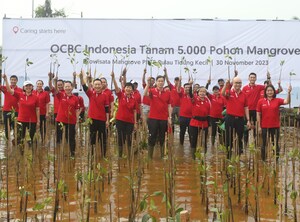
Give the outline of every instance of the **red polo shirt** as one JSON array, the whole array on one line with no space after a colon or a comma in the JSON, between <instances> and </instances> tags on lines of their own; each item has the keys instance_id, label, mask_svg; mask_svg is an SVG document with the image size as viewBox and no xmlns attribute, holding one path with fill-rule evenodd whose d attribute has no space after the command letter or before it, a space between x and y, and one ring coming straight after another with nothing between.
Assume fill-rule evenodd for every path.
<instances>
[{"instance_id":1,"label":"red polo shirt","mask_svg":"<svg viewBox=\"0 0 300 222\"><path fill-rule=\"evenodd\" d=\"M238 117L244 117L245 113L245 107L249 106L248 105L247 98L245 94L242 90L240 93L237 93L234 89L230 89L228 93L230 94L224 97L226 101L226 105L227 111L226 109L227 114Z\"/></svg>"},{"instance_id":2,"label":"red polo shirt","mask_svg":"<svg viewBox=\"0 0 300 222\"><path fill-rule=\"evenodd\" d=\"M74 95L68 96L67 96L65 92L60 92L56 95L60 102L59 101L59 105L60 103L56 119L57 122L60 122L70 124L76 124L77 119L76 116L76 112L79 108L79 101L78 97Z\"/></svg>"},{"instance_id":3,"label":"red polo shirt","mask_svg":"<svg viewBox=\"0 0 300 222\"><path fill-rule=\"evenodd\" d=\"M139 91L138 90L134 90L132 94L133 97L136 101L138 105L137 114L140 114L141 112L140 108L139 108L141 104L141 95Z\"/></svg>"},{"instance_id":4,"label":"red polo shirt","mask_svg":"<svg viewBox=\"0 0 300 222\"><path fill-rule=\"evenodd\" d=\"M169 87L170 87L171 101L171 106L174 107L179 107L180 105L180 99L179 95L177 91L177 87L176 87L172 84L170 82ZM183 91L183 87L181 87L181 91Z\"/></svg>"},{"instance_id":5,"label":"red polo shirt","mask_svg":"<svg viewBox=\"0 0 300 222\"><path fill-rule=\"evenodd\" d=\"M208 94L208 98L209 98L211 103L211 107L209 116L215 118L223 118L222 113L225 106L225 99L221 95L217 96L213 94Z\"/></svg>"},{"instance_id":6,"label":"red polo shirt","mask_svg":"<svg viewBox=\"0 0 300 222\"><path fill-rule=\"evenodd\" d=\"M57 114L59 109L60 103L60 101L58 97L57 99L57 94L55 94L55 92L54 87L51 91L54 97L54 114ZM60 90L59 92L64 93L64 90Z\"/></svg>"},{"instance_id":7,"label":"red polo shirt","mask_svg":"<svg viewBox=\"0 0 300 222\"><path fill-rule=\"evenodd\" d=\"M276 98L269 100L266 98L262 98L264 99L260 99L257 105L257 112L260 112L261 114L261 128L279 128L280 126L280 120L279 107L284 104L284 99L278 98Z\"/></svg>"},{"instance_id":8,"label":"red polo shirt","mask_svg":"<svg viewBox=\"0 0 300 222\"><path fill-rule=\"evenodd\" d=\"M27 96L25 93L26 92L21 92L15 91L13 96L18 99L19 106L18 121L22 122L31 123L36 123L37 121L37 119L36 108L40 107L39 106L39 100L37 96L31 93L31 94Z\"/></svg>"},{"instance_id":9,"label":"red polo shirt","mask_svg":"<svg viewBox=\"0 0 300 222\"><path fill-rule=\"evenodd\" d=\"M110 103L114 102L114 97L111 90L107 88L104 90L103 89L103 93L107 95L109 100L109 104Z\"/></svg>"},{"instance_id":10,"label":"red polo shirt","mask_svg":"<svg viewBox=\"0 0 300 222\"><path fill-rule=\"evenodd\" d=\"M118 98L118 110L116 115L116 119L122 121L132 123L134 124L134 109L135 111L138 107L138 105L135 99L131 96L127 97L124 92L120 91L120 92L116 94Z\"/></svg>"},{"instance_id":11,"label":"red polo shirt","mask_svg":"<svg viewBox=\"0 0 300 222\"><path fill-rule=\"evenodd\" d=\"M88 117L94 119L102 121L106 121L106 116L105 107L109 107L109 101L108 96L104 93L103 92L97 93L94 90L88 89L86 92L87 97L89 98L89 102Z\"/></svg>"},{"instance_id":12,"label":"red polo shirt","mask_svg":"<svg viewBox=\"0 0 300 222\"><path fill-rule=\"evenodd\" d=\"M19 108L18 105L18 99L14 96L10 94L7 90L6 86L0 86L0 90L4 93L4 100L3 111L5 111L10 112L13 108L17 113ZM14 92L19 92L19 93L23 92L22 89L17 86L13 88L11 85L11 89L14 89Z\"/></svg>"},{"instance_id":13,"label":"red polo shirt","mask_svg":"<svg viewBox=\"0 0 300 222\"><path fill-rule=\"evenodd\" d=\"M190 94L183 93L185 92L181 92L179 93L180 101L180 109L179 116L190 118L192 117L192 109L193 103L192 105L192 100L189 95Z\"/></svg>"},{"instance_id":14,"label":"red polo shirt","mask_svg":"<svg viewBox=\"0 0 300 222\"><path fill-rule=\"evenodd\" d=\"M203 99L205 100L201 100L199 96L195 96L193 100L192 115L193 116L208 117L210 112L210 105L211 107L210 101L206 98ZM207 128L208 126L208 120L204 121L200 121L192 118L190 122L190 126L203 128Z\"/></svg>"},{"instance_id":15,"label":"red polo shirt","mask_svg":"<svg viewBox=\"0 0 300 222\"><path fill-rule=\"evenodd\" d=\"M263 85L256 85L250 86L249 84L245 86L244 86L242 90L246 95L248 102L249 111L250 110L256 110L257 103L260 98L261 89L262 90L264 90L265 86Z\"/></svg>"},{"instance_id":16,"label":"red polo shirt","mask_svg":"<svg viewBox=\"0 0 300 222\"><path fill-rule=\"evenodd\" d=\"M50 101L50 97L49 93L43 90L39 92L36 90L35 89L32 93L37 96L39 100L40 114L41 115L46 115L46 107L47 105Z\"/></svg>"},{"instance_id":17,"label":"red polo shirt","mask_svg":"<svg viewBox=\"0 0 300 222\"><path fill-rule=\"evenodd\" d=\"M150 105L149 118L161 120L167 120L168 118L168 105L170 104L171 100L170 91L163 91L165 90L160 91L156 88L150 88L149 91Z\"/></svg>"}]
</instances>

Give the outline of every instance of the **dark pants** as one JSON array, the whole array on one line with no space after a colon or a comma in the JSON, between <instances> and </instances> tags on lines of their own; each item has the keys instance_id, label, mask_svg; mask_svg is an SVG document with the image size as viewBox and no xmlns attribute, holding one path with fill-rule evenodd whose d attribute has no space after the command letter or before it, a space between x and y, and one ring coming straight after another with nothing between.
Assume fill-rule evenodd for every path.
<instances>
[{"instance_id":1,"label":"dark pants","mask_svg":"<svg viewBox=\"0 0 300 222\"><path fill-rule=\"evenodd\" d=\"M174 127L176 119L180 120L179 119L179 117L180 107L176 106L174 107L172 107L172 131L174 134Z\"/></svg>"},{"instance_id":2,"label":"dark pants","mask_svg":"<svg viewBox=\"0 0 300 222\"><path fill-rule=\"evenodd\" d=\"M251 124L254 124L252 125L256 126L256 119L257 117L256 110L249 110L249 116ZM246 130L245 131L244 139L245 143L248 143L249 137L249 131L248 129ZM255 139L256 135L256 131L254 128L254 132L253 134ZM247 124L247 120L245 118L245 125Z\"/></svg>"},{"instance_id":3,"label":"dark pants","mask_svg":"<svg viewBox=\"0 0 300 222\"><path fill-rule=\"evenodd\" d=\"M10 126L10 130L13 130L14 128L14 121L11 116L12 114L12 112L10 111L3 111L3 118L5 131L5 135L8 140L8 130ZM18 115L17 111L16 113L15 111L15 117L19 116Z\"/></svg>"},{"instance_id":4,"label":"dark pants","mask_svg":"<svg viewBox=\"0 0 300 222\"><path fill-rule=\"evenodd\" d=\"M46 140L45 139L46 131L46 119L45 115L40 115L40 130L42 141Z\"/></svg>"},{"instance_id":5,"label":"dark pants","mask_svg":"<svg viewBox=\"0 0 300 222\"><path fill-rule=\"evenodd\" d=\"M280 128L262 128L262 137L263 143L261 149L261 155L263 160L265 161L266 160L267 152L265 151L269 151L265 148L267 147L268 148L267 144L269 143L271 137L271 142L273 147L276 140L276 158L280 157L279 156L280 149L279 144Z\"/></svg>"},{"instance_id":6,"label":"dark pants","mask_svg":"<svg viewBox=\"0 0 300 222\"><path fill-rule=\"evenodd\" d=\"M197 151L196 150L197 145L198 141L198 138L199 134L202 134L199 138L203 139L200 142L201 147L203 144L204 146L204 150L206 154L207 150L207 142L208 132L208 128L203 128L191 126L189 127L190 135L190 140L192 151L193 152ZM203 137L203 131L204 133L204 139ZM204 140L204 144L203 143Z\"/></svg>"},{"instance_id":7,"label":"dark pants","mask_svg":"<svg viewBox=\"0 0 300 222\"><path fill-rule=\"evenodd\" d=\"M221 138L222 131L221 133L221 129L218 126L218 125L221 121L223 119L210 117L211 130L212 144L214 145L217 132L217 130Z\"/></svg>"},{"instance_id":8,"label":"dark pants","mask_svg":"<svg viewBox=\"0 0 300 222\"><path fill-rule=\"evenodd\" d=\"M119 158L120 157L122 156L124 147L126 142L127 142L128 154L129 156L130 154L129 150L130 151L132 139L132 133L134 128L134 124L133 123L125 122L120 120L116 120L116 125L118 136Z\"/></svg>"},{"instance_id":9,"label":"dark pants","mask_svg":"<svg viewBox=\"0 0 300 222\"><path fill-rule=\"evenodd\" d=\"M30 130L29 131L30 138L32 143L33 141L33 140L36 130L36 123L20 122L19 123L21 124L18 124L18 144L22 143L23 142L24 142L25 137L26 133L26 129Z\"/></svg>"},{"instance_id":10,"label":"dark pants","mask_svg":"<svg viewBox=\"0 0 300 222\"><path fill-rule=\"evenodd\" d=\"M240 155L243 151L243 142L242 142L244 130L244 118L242 117L237 117L229 115L227 115L225 119L225 132L226 146L228 153L229 154L227 156L229 160L231 158L233 143L233 137L234 131L238 138L237 150L237 154Z\"/></svg>"},{"instance_id":11,"label":"dark pants","mask_svg":"<svg viewBox=\"0 0 300 222\"><path fill-rule=\"evenodd\" d=\"M179 118L180 132L180 144L183 145L184 141L184 137L187 129L189 136L190 138L189 126L191 118L187 118L187 117L180 116Z\"/></svg>"},{"instance_id":12,"label":"dark pants","mask_svg":"<svg viewBox=\"0 0 300 222\"><path fill-rule=\"evenodd\" d=\"M56 141L57 143L61 143L62 139L62 126L59 124L60 123L55 121L56 127ZM57 114L54 114L54 117L56 121Z\"/></svg>"},{"instance_id":13,"label":"dark pants","mask_svg":"<svg viewBox=\"0 0 300 222\"><path fill-rule=\"evenodd\" d=\"M98 141L100 145L101 149L101 153L104 157L106 156L107 138L106 129L106 125L105 121L95 120L97 119L92 119L92 123L90 126L90 135L91 145L95 145L96 143L97 135L98 137Z\"/></svg>"},{"instance_id":14,"label":"dark pants","mask_svg":"<svg viewBox=\"0 0 300 222\"><path fill-rule=\"evenodd\" d=\"M167 131L167 120L160 120L148 118L148 122L149 135L148 142L149 146L154 147L157 140L159 141L161 147L162 146L163 146L165 138L165 134Z\"/></svg>"},{"instance_id":15,"label":"dark pants","mask_svg":"<svg viewBox=\"0 0 300 222\"><path fill-rule=\"evenodd\" d=\"M76 124L70 124L57 122L56 124L59 126L61 126L61 124L63 124L63 128L65 131L65 139L67 144L69 144L70 152L71 156L73 157L75 156L76 138L76 130L75 128ZM62 130L61 128L61 132L62 134ZM62 141L58 142L59 143Z\"/></svg>"}]
</instances>

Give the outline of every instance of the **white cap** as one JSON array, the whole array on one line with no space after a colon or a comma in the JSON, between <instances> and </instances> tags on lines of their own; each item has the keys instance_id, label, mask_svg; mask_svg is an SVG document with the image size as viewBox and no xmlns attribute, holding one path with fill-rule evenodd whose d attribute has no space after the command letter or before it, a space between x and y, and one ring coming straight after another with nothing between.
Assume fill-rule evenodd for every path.
<instances>
[{"instance_id":1,"label":"white cap","mask_svg":"<svg viewBox=\"0 0 300 222\"><path fill-rule=\"evenodd\" d=\"M33 85L33 83L31 81L27 80L25 82L24 80L23 86L30 85L34 86Z\"/></svg>"}]
</instances>

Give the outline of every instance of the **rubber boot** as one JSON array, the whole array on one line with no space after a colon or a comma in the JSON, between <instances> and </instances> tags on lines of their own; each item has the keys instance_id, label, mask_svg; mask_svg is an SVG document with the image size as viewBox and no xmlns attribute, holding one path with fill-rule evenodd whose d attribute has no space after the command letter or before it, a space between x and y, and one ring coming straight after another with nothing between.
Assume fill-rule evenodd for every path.
<instances>
[{"instance_id":1,"label":"rubber boot","mask_svg":"<svg viewBox=\"0 0 300 222\"><path fill-rule=\"evenodd\" d=\"M153 156L154 146L148 146L148 159L153 159Z\"/></svg>"}]
</instances>

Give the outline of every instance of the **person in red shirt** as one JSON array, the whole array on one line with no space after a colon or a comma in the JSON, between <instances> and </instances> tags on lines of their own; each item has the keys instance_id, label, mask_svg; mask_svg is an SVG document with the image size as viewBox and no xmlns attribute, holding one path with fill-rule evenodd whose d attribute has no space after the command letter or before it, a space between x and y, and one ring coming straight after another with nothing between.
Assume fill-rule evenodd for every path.
<instances>
[{"instance_id":1,"label":"person in red shirt","mask_svg":"<svg viewBox=\"0 0 300 222\"><path fill-rule=\"evenodd\" d=\"M84 100L82 96L80 96L78 92L74 92L73 94L78 97L79 103L79 109L80 107L79 114L80 112L79 117L79 122L81 123L85 121L85 109Z\"/></svg>"},{"instance_id":2,"label":"person in red shirt","mask_svg":"<svg viewBox=\"0 0 300 222\"><path fill-rule=\"evenodd\" d=\"M262 99L260 99L257 105L257 113L258 131L262 133L262 139L263 141L261 149L261 156L263 161L267 160L266 159L266 147L268 139L267 134L270 138L274 146L274 140L276 140L276 160L279 156L280 149L279 145L280 127L280 118L279 107L282 105L286 105L290 103L290 95L292 88L290 85L288 89L288 94L286 99L276 98L276 91L273 85L268 85L265 89L265 97Z\"/></svg>"},{"instance_id":3,"label":"person in red shirt","mask_svg":"<svg viewBox=\"0 0 300 222\"><path fill-rule=\"evenodd\" d=\"M44 84L42 80L38 80L36 83L36 90L33 91L33 94L37 96L39 100L40 114L40 130L42 139L42 143L44 141L46 133L46 119L48 118L49 114L49 107L50 97L49 93L43 90L43 86Z\"/></svg>"},{"instance_id":4,"label":"person in red shirt","mask_svg":"<svg viewBox=\"0 0 300 222\"><path fill-rule=\"evenodd\" d=\"M75 140L76 131L75 127L79 117L79 112L80 110L78 97L72 94L73 86L72 82L70 81L64 81L64 92L59 91L54 88L55 91L57 95L56 95L59 100L59 107L56 119L57 123L59 126L63 124L65 132L65 138L67 143L69 144L71 157L75 157L76 138Z\"/></svg>"},{"instance_id":5,"label":"person in red shirt","mask_svg":"<svg viewBox=\"0 0 300 222\"><path fill-rule=\"evenodd\" d=\"M136 112L138 105L135 99L132 95L133 87L133 83L126 83L124 88L124 92L119 88L117 82L116 82L114 73L112 72L111 74L115 89L115 92L118 98L118 110L116 114L116 126L118 134L118 139L119 157L122 157L124 148L127 144L128 156L131 159L131 148L132 134L134 129L137 130L137 117Z\"/></svg>"},{"instance_id":6,"label":"person in red shirt","mask_svg":"<svg viewBox=\"0 0 300 222\"><path fill-rule=\"evenodd\" d=\"M174 80L174 85L170 82L168 76L167 72L166 71L165 76L166 80L168 85L170 89L171 100L172 112L172 130L174 133L174 125L176 121L177 120L179 119L180 105L180 98L178 92L177 94L177 89L179 85L180 81L179 77L175 77ZM180 89L183 91L183 90L181 87Z\"/></svg>"},{"instance_id":7,"label":"person in red shirt","mask_svg":"<svg viewBox=\"0 0 300 222\"><path fill-rule=\"evenodd\" d=\"M190 136L189 127L190 121L192 117L192 99L190 96L190 89L192 86L192 82L188 83L185 83L183 88L184 90L182 91L180 86L181 84L181 77L180 80L180 84L178 85L177 92L180 98L180 107L179 118L180 134L179 132L180 138L180 145L183 145L184 141L184 137L186 132L187 129Z\"/></svg>"},{"instance_id":8,"label":"person in red shirt","mask_svg":"<svg viewBox=\"0 0 300 222\"><path fill-rule=\"evenodd\" d=\"M98 141L100 145L101 154L105 158L107 149L107 135L106 130L109 125L109 99L107 95L102 91L103 87L102 83L100 79L94 79L93 81L92 88L89 88L86 84L83 78L83 72L80 72L80 78L81 84L89 100L88 118L91 118L92 122L90 125L90 137L91 145L95 147L97 137L98 135Z\"/></svg>"},{"instance_id":9,"label":"person in red shirt","mask_svg":"<svg viewBox=\"0 0 300 222\"><path fill-rule=\"evenodd\" d=\"M211 131L211 139L212 147L213 145L214 147L217 130L218 128L218 132L220 136L221 135L221 131L218 127L218 123L221 122L222 118L223 118L222 113L223 111L225 106L225 102L223 97L222 97L220 93L220 89L218 86L214 86L213 89L213 94L209 94L208 92L208 98L210 99L211 103L211 107L209 117L210 115Z\"/></svg>"},{"instance_id":10,"label":"person in red shirt","mask_svg":"<svg viewBox=\"0 0 300 222\"><path fill-rule=\"evenodd\" d=\"M278 89L274 92L277 94L281 93L283 90L282 85L281 87L281 82L279 79L278 84ZM272 84L271 80L268 80L264 81L264 83L265 89L268 85L272 85ZM264 98L264 90L261 90L260 94L260 98Z\"/></svg>"},{"instance_id":11,"label":"person in red shirt","mask_svg":"<svg viewBox=\"0 0 300 222\"><path fill-rule=\"evenodd\" d=\"M113 115L114 109L114 97L110 88L109 90L108 87L107 81L105 77L101 77L100 79L102 83L102 87L103 87L102 89L104 93L108 96L110 105L109 107L110 117L114 116Z\"/></svg>"},{"instance_id":12,"label":"person in red shirt","mask_svg":"<svg viewBox=\"0 0 300 222\"><path fill-rule=\"evenodd\" d=\"M227 113L225 119L225 128L226 146L228 151L227 156L228 160L231 158L233 143L233 134L234 130L238 138L238 146L236 152L239 156L243 151L243 141L242 143L244 128L244 115L247 120L247 127L250 129L251 125L249 117L249 112L247 98L245 94L241 89L242 84L242 80L238 77L233 77L233 86L230 90L231 83L230 85L230 80L227 80L225 87L224 86L222 90L222 94L225 98L226 102Z\"/></svg>"},{"instance_id":13,"label":"person in red shirt","mask_svg":"<svg viewBox=\"0 0 300 222\"><path fill-rule=\"evenodd\" d=\"M5 135L8 140L8 136L9 126L13 131L14 127L14 120L12 117L12 112L14 112L14 117L17 117L18 115L18 100L14 96L9 93L6 87L7 86L0 86L0 90L3 92L4 96L3 114L3 119L5 131ZM18 92L22 92L22 89L17 86L18 78L16 75L12 75L10 78L10 86L14 91Z\"/></svg>"},{"instance_id":14,"label":"person in red shirt","mask_svg":"<svg viewBox=\"0 0 300 222\"><path fill-rule=\"evenodd\" d=\"M150 109L150 100L149 96L145 96L144 94L142 101L143 105L142 107L143 117L143 127L146 128L147 120L148 122L148 117ZM142 81L143 90L146 86L146 76L145 78L147 71L145 67L143 74ZM153 88L155 84L155 79L154 77L150 77L150 88Z\"/></svg>"},{"instance_id":15,"label":"person in red shirt","mask_svg":"<svg viewBox=\"0 0 300 222\"><path fill-rule=\"evenodd\" d=\"M256 84L257 76L255 73L250 73L248 78L249 82L249 84L244 86L242 90L246 95L248 103L249 113L250 121L252 125L252 129L256 124L256 109L257 103L260 98L260 92L265 89L265 86ZM244 140L246 144L248 143L249 131L248 129L245 133L245 135ZM254 137L256 136L256 132L255 127L254 130ZM268 74L268 78L269 80L269 76Z\"/></svg>"},{"instance_id":16,"label":"person in red shirt","mask_svg":"<svg viewBox=\"0 0 300 222\"><path fill-rule=\"evenodd\" d=\"M56 119L57 115L60 104L60 100L58 99L56 91L55 91L52 83L52 79L54 81L54 85L56 86L58 91L62 93L64 92L64 81L61 79L54 78L54 74L50 73L48 74L49 78L48 82L50 90L51 91L54 98L54 120L57 120ZM61 143L62 139L62 128L58 125L56 121L55 122L56 126L56 141L57 143Z\"/></svg>"},{"instance_id":17,"label":"person in red shirt","mask_svg":"<svg viewBox=\"0 0 300 222\"><path fill-rule=\"evenodd\" d=\"M22 124L18 124L18 132L21 132L18 136L18 144L24 143L24 142L26 131L28 128L31 141L31 144L33 144L33 140L36 130L39 126L40 124L40 120L39 101L37 96L32 93L33 89L33 85L31 81L25 81L23 85L24 87L24 92L13 91L15 90L10 87L6 76L4 73L3 78L6 83L6 87L9 93L14 96L17 100L19 104L19 109L18 122Z\"/></svg>"},{"instance_id":18,"label":"person in red shirt","mask_svg":"<svg viewBox=\"0 0 300 222\"><path fill-rule=\"evenodd\" d=\"M165 76L158 75L156 78L156 88L150 88L151 81L151 77L148 78L147 84L144 91L144 96L149 96L150 100L150 108L148 120L148 128L149 132L148 145L148 158L151 159L153 158L153 152L156 141L158 140L160 144L161 157L163 158L164 154L164 148L165 132L166 134L169 123L171 127L172 120L171 122L172 117L171 116L172 112L170 91L164 91ZM166 73L166 68L164 70Z\"/></svg>"},{"instance_id":19,"label":"person in red shirt","mask_svg":"<svg viewBox=\"0 0 300 222\"><path fill-rule=\"evenodd\" d=\"M203 135L199 137L203 140L199 143L204 146L204 150L206 154L207 150L207 144L208 128L209 124L208 123L208 119L210 111L210 101L206 98L206 94L207 92L205 87L200 87L198 91L198 95L194 95L190 89L190 96L192 99L192 118L191 118L189 130L190 130L190 136L191 150L193 159L195 159L195 154L198 141L199 134Z\"/></svg>"}]
</instances>

